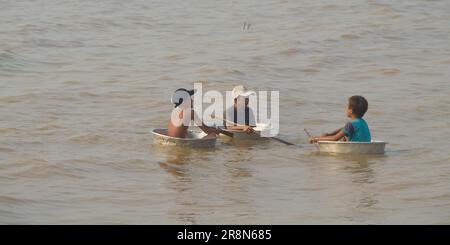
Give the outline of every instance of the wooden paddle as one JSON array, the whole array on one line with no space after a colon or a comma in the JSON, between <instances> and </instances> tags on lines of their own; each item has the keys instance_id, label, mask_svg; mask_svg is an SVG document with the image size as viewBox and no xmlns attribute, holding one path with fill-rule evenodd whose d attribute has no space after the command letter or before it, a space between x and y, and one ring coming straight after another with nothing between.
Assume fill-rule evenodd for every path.
<instances>
[{"instance_id":1,"label":"wooden paddle","mask_svg":"<svg viewBox=\"0 0 450 245\"><path fill-rule=\"evenodd\" d=\"M296 145L292 143L276 137L267 137L269 138L277 141L287 145ZM225 119L218 117L218 119L223 120L226 122L230 123L231 124L236 124L238 126L246 126L244 125L240 125L242 124L235 123L226 119ZM256 133L254 130L252 133ZM258 136L260 136L259 134Z\"/></svg>"},{"instance_id":2,"label":"wooden paddle","mask_svg":"<svg viewBox=\"0 0 450 245\"><path fill-rule=\"evenodd\" d=\"M278 141L287 145L295 145L293 143L289 142L286 141L276 137L268 137L271 139Z\"/></svg>"},{"instance_id":3,"label":"wooden paddle","mask_svg":"<svg viewBox=\"0 0 450 245\"><path fill-rule=\"evenodd\" d=\"M234 137L234 134L230 132L225 131L219 128L218 129L220 133L230 137Z\"/></svg>"}]
</instances>

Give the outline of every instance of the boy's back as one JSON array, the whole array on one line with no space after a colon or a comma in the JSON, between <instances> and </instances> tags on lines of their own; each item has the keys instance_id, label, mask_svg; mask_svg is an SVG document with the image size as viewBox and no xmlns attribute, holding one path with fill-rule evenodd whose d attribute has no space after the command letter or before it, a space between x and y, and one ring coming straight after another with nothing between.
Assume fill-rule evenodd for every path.
<instances>
[{"instance_id":1,"label":"boy's back","mask_svg":"<svg viewBox=\"0 0 450 245\"><path fill-rule=\"evenodd\" d=\"M358 142L370 142L371 140L371 136L369 128L365 120L361 118L356 118L349 122L347 123L343 129L343 130L349 141Z\"/></svg>"}]
</instances>

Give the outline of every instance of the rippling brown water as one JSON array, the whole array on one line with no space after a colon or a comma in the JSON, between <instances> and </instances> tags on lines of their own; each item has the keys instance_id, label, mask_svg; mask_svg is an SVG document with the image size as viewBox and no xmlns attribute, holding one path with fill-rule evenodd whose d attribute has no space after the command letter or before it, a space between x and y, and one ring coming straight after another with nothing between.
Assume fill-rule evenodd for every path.
<instances>
[{"instance_id":1,"label":"rippling brown water","mask_svg":"<svg viewBox=\"0 0 450 245\"><path fill-rule=\"evenodd\" d=\"M450 85L449 1L341 1L335 4L325 1L129 1L50 1L1 1L0 28L0 223L5 224L141 224L213 224L218 223L343 224L450 224ZM169 97L176 88L190 85L197 80L204 80L204 89L228 90L241 81L251 88L280 90L281 99L281 137L299 145L292 147L269 141L258 143L220 141L215 149L208 150L163 148L152 144L151 128L165 126L171 107ZM306 142L303 127L317 133L341 126L345 123L344 107L347 97L354 94L362 94L369 100L370 108L366 117L375 138L390 142L385 156L369 157L319 155ZM250 23L250 29L243 28L244 22Z\"/></svg>"}]
</instances>

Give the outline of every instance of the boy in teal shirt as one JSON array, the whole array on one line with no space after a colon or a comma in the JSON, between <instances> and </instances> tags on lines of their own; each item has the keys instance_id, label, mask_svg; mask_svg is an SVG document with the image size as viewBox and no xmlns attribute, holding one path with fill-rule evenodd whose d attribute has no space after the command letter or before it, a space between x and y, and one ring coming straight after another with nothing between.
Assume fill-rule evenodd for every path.
<instances>
[{"instance_id":1,"label":"boy in teal shirt","mask_svg":"<svg viewBox=\"0 0 450 245\"><path fill-rule=\"evenodd\" d=\"M343 128L338 129L331 133L325 133L320 136L310 137L309 142L314 143L318 141L338 141L344 138L344 141L359 142L371 142L371 136L369 128L365 120L362 118L368 109L368 102L364 97L360 96L353 96L349 98L346 112L348 117L352 119L352 121L347 123Z\"/></svg>"}]
</instances>

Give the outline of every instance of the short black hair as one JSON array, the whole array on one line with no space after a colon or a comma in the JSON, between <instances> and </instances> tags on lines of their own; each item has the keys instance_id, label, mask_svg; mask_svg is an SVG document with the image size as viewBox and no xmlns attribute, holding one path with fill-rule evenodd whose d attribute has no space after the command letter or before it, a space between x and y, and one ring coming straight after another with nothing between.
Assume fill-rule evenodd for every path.
<instances>
[{"instance_id":1,"label":"short black hair","mask_svg":"<svg viewBox=\"0 0 450 245\"><path fill-rule=\"evenodd\" d=\"M353 114L360 118L362 118L367 111L368 109L368 104L367 100L364 97L357 95L351 97L350 96L348 105L349 109L352 109Z\"/></svg>"},{"instance_id":2,"label":"short black hair","mask_svg":"<svg viewBox=\"0 0 450 245\"><path fill-rule=\"evenodd\" d=\"M182 91L188 93L190 97L191 96L194 95L196 91L196 89L188 90L184 88L181 88L177 89L174 93L174 94L180 91ZM175 108L182 104L183 102L183 98L179 98L178 101L174 101L174 97L173 96L171 100L172 102L175 106Z\"/></svg>"}]
</instances>

